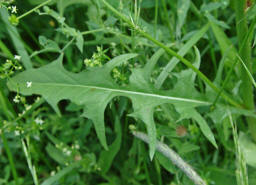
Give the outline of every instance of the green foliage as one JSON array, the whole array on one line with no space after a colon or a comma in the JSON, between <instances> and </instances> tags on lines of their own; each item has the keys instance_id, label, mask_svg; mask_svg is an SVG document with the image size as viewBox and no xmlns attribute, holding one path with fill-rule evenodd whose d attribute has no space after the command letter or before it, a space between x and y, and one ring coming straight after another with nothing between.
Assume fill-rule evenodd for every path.
<instances>
[{"instance_id":1,"label":"green foliage","mask_svg":"<svg viewBox=\"0 0 256 185\"><path fill-rule=\"evenodd\" d=\"M0 135L0 164L3 168L0 174L0 184L85 185L95 184L110 185L126 184L130 185L151 184L161 185L168 184L193 184L190 177L185 174L183 169L160 152L157 140L173 150L196 171L202 179L200 183L213 184L255 184L256 164L255 157L256 145L253 139L256 132L254 104L252 87L255 87L255 27L255 2L220 0L215 1L167 0L140 0L130 1L108 0L50 0L0 1ZM148 146L132 136L134 132L143 132L147 134Z\"/></svg>"}]
</instances>

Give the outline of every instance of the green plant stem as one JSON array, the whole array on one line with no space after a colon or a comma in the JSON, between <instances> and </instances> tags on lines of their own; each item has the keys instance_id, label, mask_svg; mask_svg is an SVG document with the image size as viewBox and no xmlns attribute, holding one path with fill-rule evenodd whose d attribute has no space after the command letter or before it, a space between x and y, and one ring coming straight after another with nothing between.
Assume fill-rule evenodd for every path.
<instances>
[{"instance_id":1,"label":"green plant stem","mask_svg":"<svg viewBox=\"0 0 256 185\"><path fill-rule=\"evenodd\" d=\"M158 12L158 0L156 0L155 3L155 12L154 25L154 36L156 39L157 31L157 26Z\"/></svg>"},{"instance_id":2,"label":"green plant stem","mask_svg":"<svg viewBox=\"0 0 256 185\"><path fill-rule=\"evenodd\" d=\"M174 32L172 27L170 23L170 20L167 18L169 18L167 9L166 2L165 0L161 0L163 8L164 18L165 16L165 21L169 29L170 35L172 39L174 38L173 35Z\"/></svg>"},{"instance_id":3,"label":"green plant stem","mask_svg":"<svg viewBox=\"0 0 256 185\"><path fill-rule=\"evenodd\" d=\"M8 144L7 138L6 140L4 133L4 130L2 130L1 137L3 141L4 147L6 151L7 155L11 168L12 172L15 182L16 185L19 185L18 177L15 166L12 154ZM10 104L7 98L4 96L3 95L2 89L0 89L0 104L3 108L5 115L9 121L11 121L16 117L15 112L12 106L7 106ZM21 139L22 144L29 168L32 174L32 175L35 185L38 185L38 182L36 174L35 168L32 164L30 155L30 153L28 158L28 153L25 147L23 139ZM45 100L41 98L41 99L34 103L32 107L34 109L45 101ZM19 120L20 119L16 119L17 123Z\"/></svg>"},{"instance_id":4,"label":"green plant stem","mask_svg":"<svg viewBox=\"0 0 256 185\"><path fill-rule=\"evenodd\" d=\"M24 140L25 139L21 139L23 149L27 162L28 166L30 171L35 185L39 185L38 180L37 174L36 173L36 169L34 165L32 163L30 151L29 146L29 137L26 138L27 147Z\"/></svg>"},{"instance_id":5,"label":"green plant stem","mask_svg":"<svg viewBox=\"0 0 256 185\"><path fill-rule=\"evenodd\" d=\"M224 81L219 93L217 95L214 101L212 106L214 107L216 104L219 98L221 93L224 89L227 84L227 83L229 80L232 74L232 72L233 72L238 60L235 60L235 62L233 62L232 66L229 70L225 79L224 80Z\"/></svg>"},{"instance_id":6,"label":"green plant stem","mask_svg":"<svg viewBox=\"0 0 256 185\"><path fill-rule=\"evenodd\" d=\"M233 134L234 148L235 146L236 156L236 168L237 168L236 172L237 184L240 185L248 185L248 176L246 164L245 158L241 150L241 146L240 146L238 137L236 123L233 122L233 119L231 114L229 110L228 115L229 113L229 121L231 125Z\"/></svg>"},{"instance_id":7,"label":"green plant stem","mask_svg":"<svg viewBox=\"0 0 256 185\"><path fill-rule=\"evenodd\" d=\"M158 160L154 160L154 164L157 172L156 177L157 175L158 184L160 185L164 184L162 182L161 172L161 168L159 163Z\"/></svg>"},{"instance_id":8,"label":"green plant stem","mask_svg":"<svg viewBox=\"0 0 256 185\"><path fill-rule=\"evenodd\" d=\"M16 185L19 185L18 177L16 169L13 158L13 156L9 147L8 142L5 136L4 130L0 129L0 131L1 139L2 139L5 150L10 164L13 177ZM13 110L8 103L9 103L4 94L1 88L0 90L0 104L2 108L5 115L9 121L12 120L12 119L14 112Z\"/></svg>"},{"instance_id":9,"label":"green plant stem","mask_svg":"<svg viewBox=\"0 0 256 185\"><path fill-rule=\"evenodd\" d=\"M252 39L245 39L247 40L244 44L244 40L247 36L248 31L248 27L245 10L246 6L246 0L235 0L236 20L236 28L237 32L239 49L241 58L249 71L251 74L252 70L251 50L250 41ZM242 82L241 86L240 91L245 107L246 108L250 110L254 110L254 104L253 89L252 84L246 70L245 69L242 65L240 65L240 69ZM256 143L256 119L251 117L247 117L246 119L248 124L250 133L251 133L252 138Z\"/></svg>"},{"instance_id":10,"label":"green plant stem","mask_svg":"<svg viewBox=\"0 0 256 185\"><path fill-rule=\"evenodd\" d=\"M85 35L93 33L105 31L105 28L102 28L93 30L88 31L84 31L80 33L83 35Z\"/></svg>"},{"instance_id":11,"label":"green plant stem","mask_svg":"<svg viewBox=\"0 0 256 185\"><path fill-rule=\"evenodd\" d=\"M4 44L5 43L0 40L0 48L8 58L13 59L14 57L10 50L9 51L8 47Z\"/></svg>"},{"instance_id":12,"label":"green plant stem","mask_svg":"<svg viewBox=\"0 0 256 185\"><path fill-rule=\"evenodd\" d=\"M74 37L61 49L61 53L65 51L73 42L75 39L75 37Z\"/></svg>"},{"instance_id":13,"label":"green plant stem","mask_svg":"<svg viewBox=\"0 0 256 185\"><path fill-rule=\"evenodd\" d=\"M8 142L6 138L3 129L1 135L1 136L5 150L10 164L12 173L13 175L14 181L15 179L15 184L18 185L19 185L18 177L14 163L13 157L9 147Z\"/></svg>"},{"instance_id":14,"label":"green plant stem","mask_svg":"<svg viewBox=\"0 0 256 185\"><path fill-rule=\"evenodd\" d=\"M17 18L19 20L26 16L30 14L36 10L47 4L51 2L53 0L48 0L40 4L34 8L28 11Z\"/></svg>"},{"instance_id":15,"label":"green plant stem","mask_svg":"<svg viewBox=\"0 0 256 185\"><path fill-rule=\"evenodd\" d=\"M18 122L19 121L23 118L31 113L37 108L45 102L46 101L42 98L38 99L35 103L32 104L30 109L26 111L25 112L25 113L20 116L16 117L16 119L14 119L14 122Z\"/></svg>"},{"instance_id":16,"label":"green plant stem","mask_svg":"<svg viewBox=\"0 0 256 185\"><path fill-rule=\"evenodd\" d=\"M141 29L137 26L132 23L129 19L114 8L107 2L105 0L101 0L106 7L110 10L117 16L125 22L131 27L135 30L137 31L143 36L157 45L165 50L169 55L174 56L180 60L184 64L195 72L196 72L199 77L208 85L217 93L221 92L219 91L221 90L213 84L202 72L195 67L186 59L176 53L176 52L169 48L159 41L150 36L150 35ZM226 94L223 92L220 93L220 96L234 106L239 108L243 108L243 106L238 103Z\"/></svg>"}]
</instances>

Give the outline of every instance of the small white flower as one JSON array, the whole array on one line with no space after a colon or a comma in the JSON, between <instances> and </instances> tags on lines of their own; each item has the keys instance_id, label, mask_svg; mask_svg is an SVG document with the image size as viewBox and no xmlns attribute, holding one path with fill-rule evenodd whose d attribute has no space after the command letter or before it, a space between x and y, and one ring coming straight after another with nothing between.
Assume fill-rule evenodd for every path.
<instances>
[{"instance_id":1,"label":"small white flower","mask_svg":"<svg viewBox=\"0 0 256 185\"><path fill-rule=\"evenodd\" d=\"M35 120L36 124L41 125L45 122L40 118L36 118Z\"/></svg>"},{"instance_id":2,"label":"small white flower","mask_svg":"<svg viewBox=\"0 0 256 185\"><path fill-rule=\"evenodd\" d=\"M25 105L25 111L29 111L27 110L31 109L32 106L31 105L27 105L26 107ZM24 111L24 113L25 113L25 112Z\"/></svg>"},{"instance_id":3,"label":"small white flower","mask_svg":"<svg viewBox=\"0 0 256 185\"><path fill-rule=\"evenodd\" d=\"M56 172L55 171L51 171L50 174L52 176L54 176Z\"/></svg>"},{"instance_id":4,"label":"small white flower","mask_svg":"<svg viewBox=\"0 0 256 185\"><path fill-rule=\"evenodd\" d=\"M19 130L15 130L14 132L15 136L19 136L20 135L20 131Z\"/></svg>"},{"instance_id":5,"label":"small white flower","mask_svg":"<svg viewBox=\"0 0 256 185\"><path fill-rule=\"evenodd\" d=\"M32 82L30 81L28 82L26 82L27 89L28 87L29 89L32 85Z\"/></svg>"},{"instance_id":6,"label":"small white flower","mask_svg":"<svg viewBox=\"0 0 256 185\"><path fill-rule=\"evenodd\" d=\"M71 151L69 150L67 150L66 153L67 156L70 156L71 155Z\"/></svg>"},{"instance_id":7,"label":"small white flower","mask_svg":"<svg viewBox=\"0 0 256 185\"><path fill-rule=\"evenodd\" d=\"M17 9L16 6L12 6L11 14L12 13L17 13Z\"/></svg>"},{"instance_id":8,"label":"small white flower","mask_svg":"<svg viewBox=\"0 0 256 185\"><path fill-rule=\"evenodd\" d=\"M19 96L15 96L15 99L14 97L13 102L18 103L20 102Z\"/></svg>"},{"instance_id":9,"label":"small white flower","mask_svg":"<svg viewBox=\"0 0 256 185\"><path fill-rule=\"evenodd\" d=\"M15 54L14 59L20 61L21 60L21 56L17 55L16 56Z\"/></svg>"},{"instance_id":10,"label":"small white flower","mask_svg":"<svg viewBox=\"0 0 256 185\"><path fill-rule=\"evenodd\" d=\"M35 101L36 102L38 102L40 99L40 97L37 97Z\"/></svg>"},{"instance_id":11,"label":"small white flower","mask_svg":"<svg viewBox=\"0 0 256 185\"><path fill-rule=\"evenodd\" d=\"M78 149L80 149L80 146L77 144L75 144L75 148Z\"/></svg>"}]
</instances>

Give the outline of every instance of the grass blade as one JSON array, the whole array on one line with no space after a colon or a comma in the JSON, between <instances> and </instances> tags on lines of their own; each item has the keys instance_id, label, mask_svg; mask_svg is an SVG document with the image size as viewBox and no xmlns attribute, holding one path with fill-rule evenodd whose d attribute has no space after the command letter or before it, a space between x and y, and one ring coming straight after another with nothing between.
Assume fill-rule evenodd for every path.
<instances>
[{"instance_id":1,"label":"grass blade","mask_svg":"<svg viewBox=\"0 0 256 185\"><path fill-rule=\"evenodd\" d=\"M7 10L3 8L0 8L0 14L8 32L18 53L21 57L21 60L26 69L28 69L32 68L32 63L28 54L26 50L25 49L23 42L17 30L14 26L12 26L8 19L9 16Z\"/></svg>"},{"instance_id":2,"label":"grass blade","mask_svg":"<svg viewBox=\"0 0 256 185\"><path fill-rule=\"evenodd\" d=\"M57 173L54 176L50 177L44 181L41 185L51 185L53 184L61 178L63 177L70 172L75 168L78 167L78 163L73 163L75 164L72 164L69 166L61 170Z\"/></svg>"},{"instance_id":3,"label":"grass blade","mask_svg":"<svg viewBox=\"0 0 256 185\"><path fill-rule=\"evenodd\" d=\"M179 51L178 53L180 56L184 56L198 41L201 37L202 38L209 28L209 24L207 24L193 36ZM175 57L173 57L170 61L165 67L161 73L158 77L155 84L155 87L159 89L162 85L169 74L169 73L176 65L179 61L179 59Z\"/></svg>"},{"instance_id":4,"label":"grass blade","mask_svg":"<svg viewBox=\"0 0 256 185\"><path fill-rule=\"evenodd\" d=\"M256 83L252 75L245 64L242 59L239 55L236 55L238 59L239 60L246 71L251 82L256 89Z\"/></svg>"}]
</instances>

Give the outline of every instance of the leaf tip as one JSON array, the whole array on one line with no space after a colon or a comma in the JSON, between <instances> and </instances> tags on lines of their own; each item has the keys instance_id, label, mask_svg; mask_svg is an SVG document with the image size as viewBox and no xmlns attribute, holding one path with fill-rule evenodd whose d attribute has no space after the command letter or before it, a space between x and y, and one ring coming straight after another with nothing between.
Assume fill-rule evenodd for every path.
<instances>
[{"instance_id":1,"label":"leaf tip","mask_svg":"<svg viewBox=\"0 0 256 185\"><path fill-rule=\"evenodd\" d=\"M152 161L154 157L155 151L155 149L150 149L150 154L149 152L150 157L150 161Z\"/></svg>"}]
</instances>

